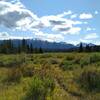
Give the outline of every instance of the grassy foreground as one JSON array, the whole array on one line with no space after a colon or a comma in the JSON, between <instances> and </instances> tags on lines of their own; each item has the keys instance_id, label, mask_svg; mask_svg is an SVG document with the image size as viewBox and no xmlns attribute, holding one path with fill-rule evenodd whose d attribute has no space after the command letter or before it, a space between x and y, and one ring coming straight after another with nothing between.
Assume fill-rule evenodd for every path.
<instances>
[{"instance_id":1,"label":"grassy foreground","mask_svg":"<svg viewBox=\"0 0 100 100\"><path fill-rule=\"evenodd\" d=\"M100 53L45 53L43 54L30 54L10 55L0 55L0 100L100 100Z\"/></svg>"}]
</instances>

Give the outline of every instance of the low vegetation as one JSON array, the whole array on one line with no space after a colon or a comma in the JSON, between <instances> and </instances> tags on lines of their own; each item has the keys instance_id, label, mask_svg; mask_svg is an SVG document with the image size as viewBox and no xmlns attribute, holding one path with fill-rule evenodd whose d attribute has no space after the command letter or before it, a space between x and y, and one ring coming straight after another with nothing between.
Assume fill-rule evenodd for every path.
<instances>
[{"instance_id":1,"label":"low vegetation","mask_svg":"<svg viewBox=\"0 0 100 100\"><path fill-rule=\"evenodd\" d=\"M53 53L33 54L23 54L25 53L17 54L10 54L8 55L0 54L0 100L100 100L100 53L76 53L72 52L74 53Z\"/></svg>"}]
</instances>

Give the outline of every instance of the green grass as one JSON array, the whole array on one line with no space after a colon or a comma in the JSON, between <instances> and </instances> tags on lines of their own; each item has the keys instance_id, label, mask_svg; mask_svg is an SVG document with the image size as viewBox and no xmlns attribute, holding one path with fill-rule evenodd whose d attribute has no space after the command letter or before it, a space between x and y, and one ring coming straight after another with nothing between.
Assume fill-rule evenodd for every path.
<instances>
[{"instance_id":1,"label":"green grass","mask_svg":"<svg viewBox=\"0 0 100 100\"><path fill-rule=\"evenodd\" d=\"M46 53L42 54L27 54L5 55L1 54L0 57L0 100L100 100L100 53Z\"/></svg>"}]
</instances>

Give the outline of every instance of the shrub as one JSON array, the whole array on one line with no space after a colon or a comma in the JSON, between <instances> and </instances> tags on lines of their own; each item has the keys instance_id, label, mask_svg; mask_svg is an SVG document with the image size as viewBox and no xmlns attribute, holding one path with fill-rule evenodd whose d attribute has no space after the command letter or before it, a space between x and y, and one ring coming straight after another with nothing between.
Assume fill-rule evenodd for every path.
<instances>
[{"instance_id":1,"label":"shrub","mask_svg":"<svg viewBox=\"0 0 100 100\"><path fill-rule=\"evenodd\" d=\"M52 78L47 78L49 77L45 78L44 77L45 88L46 88L48 93L51 94L54 89L55 86L54 81Z\"/></svg>"},{"instance_id":2,"label":"shrub","mask_svg":"<svg viewBox=\"0 0 100 100\"><path fill-rule=\"evenodd\" d=\"M8 62L5 66L8 67L20 67L21 63L21 62L15 60L15 61Z\"/></svg>"},{"instance_id":3,"label":"shrub","mask_svg":"<svg viewBox=\"0 0 100 100\"><path fill-rule=\"evenodd\" d=\"M16 67L20 67L23 63L23 61L21 60L14 59L12 60L6 60L0 61L0 66L3 67L9 67L7 68Z\"/></svg>"},{"instance_id":4,"label":"shrub","mask_svg":"<svg viewBox=\"0 0 100 100\"><path fill-rule=\"evenodd\" d=\"M72 55L68 55L66 58L66 60L71 61L75 59L76 58Z\"/></svg>"},{"instance_id":5,"label":"shrub","mask_svg":"<svg viewBox=\"0 0 100 100\"><path fill-rule=\"evenodd\" d=\"M83 72L82 73L79 78L79 82L81 87L82 88L87 91L96 92L100 92L100 72L96 70L87 70Z\"/></svg>"},{"instance_id":6,"label":"shrub","mask_svg":"<svg viewBox=\"0 0 100 100\"><path fill-rule=\"evenodd\" d=\"M74 64L80 64L80 60L82 59L79 58L75 58L73 61Z\"/></svg>"},{"instance_id":7,"label":"shrub","mask_svg":"<svg viewBox=\"0 0 100 100\"><path fill-rule=\"evenodd\" d=\"M25 98L23 99L26 100L45 100L45 99L49 92L50 94L51 90L52 92L54 88L54 82L52 80L48 79L42 79L38 76L34 76L32 80L32 84L31 82L30 88L26 94Z\"/></svg>"},{"instance_id":8,"label":"shrub","mask_svg":"<svg viewBox=\"0 0 100 100\"><path fill-rule=\"evenodd\" d=\"M34 73L34 68L31 66L24 65L26 66L23 65L20 69L24 77L32 77Z\"/></svg>"},{"instance_id":9,"label":"shrub","mask_svg":"<svg viewBox=\"0 0 100 100\"><path fill-rule=\"evenodd\" d=\"M93 63L100 62L100 55L94 54L90 56L90 63Z\"/></svg>"},{"instance_id":10,"label":"shrub","mask_svg":"<svg viewBox=\"0 0 100 100\"><path fill-rule=\"evenodd\" d=\"M56 59L52 59L54 58L50 59L50 64L58 64L60 62Z\"/></svg>"},{"instance_id":11,"label":"shrub","mask_svg":"<svg viewBox=\"0 0 100 100\"><path fill-rule=\"evenodd\" d=\"M88 57L83 57L80 61L80 66L83 67L89 64L90 64L90 58Z\"/></svg>"},{"instance_id":12,"label":"shrub","mask_svg":"<svg viewBox=\"0 0 100 100\"><path fill-rule=\"evenodd\" d=\"M83 67L90 64L95 63L100 61L100 56L96 54L93 54L87 57L83 57L80 61L80 66Z\"/></svg>"},{"instance_id":13,"label":"shrub","mask_svg":"<svg viewBox=\"0 0 100 100\"><path fill-rule=\"evenodd\" d=\"M59 66L64 70L72 70L73 68L73 62L71 61L65 61L61 62Z\"/></svg>"},{"instance_id":14,"label":"shrub","mask_svg":"<svg viewBox=\"0 0 100 100\"><path fill-rule=\"evenodd\" d=\"M0 67L4 67L4 62L2 61L0 61Z\"/></svg>"},{"instance_id":15,"label":"shrub","mask_svg":"<svg viewBox=\"0 0 100 100\"><path fill-rule=\"evenodd\" d=\"M43 81L37 77L35 77L32 79L32 83L28 92L27 92L25 100L42 100L43 99L45 94L44 88L43 84L44 85Z\"/></svg>"},{"instance_id":16,"label":"shrub","mask_svg":"<svg viewBox=\"0 0 100 100\"><path fill-rule=\"evenodd\" d=\"M7 76L4 81L7 83L18 82L20 82L22 75L22 74L19 68L11 68L13 69L9 69L7 73Z\"/></svg>"}]
</instances>

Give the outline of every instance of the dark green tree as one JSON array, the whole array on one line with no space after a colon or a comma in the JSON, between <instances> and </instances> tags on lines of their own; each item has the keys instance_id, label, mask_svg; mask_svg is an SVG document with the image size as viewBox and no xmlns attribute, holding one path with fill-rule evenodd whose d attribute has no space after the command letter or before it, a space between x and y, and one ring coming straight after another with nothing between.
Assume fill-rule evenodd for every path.
<instances>
[{"instance_id":1,"label":"dark green tree","mask_svg":"<svg viewBox=\"0 0 100 100\"><path fill-rule=\"evenodd\" d=\"M40 46L39 51L39 53L43 53L43 50Z\"/></svg>"},{"instance_id":2,"label":"dark green tree","mask_svg":"<svg viewBox=\"0 0 100 100\"><path fill-rule=\"evenodd\" d=\"M23 39L22 41L22 45L21 46L22 52L25 52L26 54L27 50L27 40Z\"/></svg>"},{"instance_id":3,"label":"dark green tree","mask_svg":"<svg viewBox=\"0 0 100 100\"><path fill-rule=\"evenodd\" d=\"M79 50L79 52L83 52L83 45L84 44L80 43Z\"/></svg>"},{"instance_id":4,"label":"dark green tree","mask_svg":"<svg viewBox=\"0 0 100 100\"><path fill-rule=\"evenodd\" d=\"M91 52L91 47L88 45L86 45L85 50L87 52Z\"/></svg>"},{"instance_id":5,"label":"dark green tree","mask_svg":"<svg viewBox=\"0 0 100 100\"><path fill-rule=\"evenodd\" d=\"M32 44L31 42L30 49L30 53L33 53L34 51L34 49Z\"/></svg>"}]
</instances>

